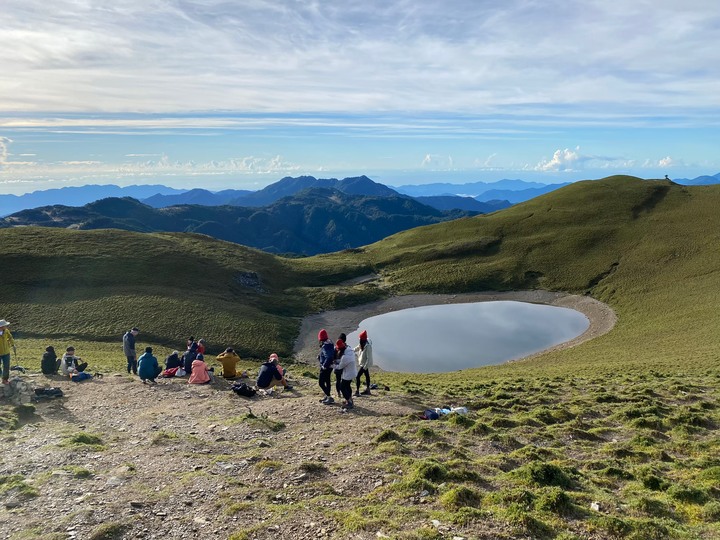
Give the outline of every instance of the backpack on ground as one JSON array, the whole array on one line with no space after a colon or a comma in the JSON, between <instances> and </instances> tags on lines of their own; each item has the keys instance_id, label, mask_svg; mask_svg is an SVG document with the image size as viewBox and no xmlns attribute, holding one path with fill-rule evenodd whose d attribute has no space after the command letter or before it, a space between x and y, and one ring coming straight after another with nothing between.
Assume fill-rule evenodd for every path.
<instances>
[{"instance_id":1,"label":"backpack on ground","mask_svg":"<svg viewBox=\"0 0 720 540\"><path fill-rule=\"evenodd\" d=\"M249 398L254 397L257 392L255 388L249 386L245 383L241 383L236 385L233 385L232 390L238 395Z\"/></svg>"}]
</instances>

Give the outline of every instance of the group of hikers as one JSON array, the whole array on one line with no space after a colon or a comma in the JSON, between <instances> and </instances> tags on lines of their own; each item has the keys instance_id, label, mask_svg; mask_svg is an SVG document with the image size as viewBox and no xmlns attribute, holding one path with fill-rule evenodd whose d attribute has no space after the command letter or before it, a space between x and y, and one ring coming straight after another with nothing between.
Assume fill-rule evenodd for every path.
<instances>
[{"instance_id":1,"label":"group of hikers","mask_svg":"<svg viewBox=\"0 0 720 540\"><path fill-rule=\"evenodd\" d=\"M355 396L371 395L370 370L373 364L372 345L365 330L359 334L359 344L354 348L348 347L346 333L341 333L335 342L331 341L326 330L322 328L318 334L319 352L317 356L320 370L318 381L324 396L320 401L326 405L334 404L336 400L332 396L332 376L335 372L335 388L338 399L342 399L342 412L354 408L352 382L355 381ZM140 331L136 326L123 335L123 349L127 362L127 373L137 375L144 384L157 384L157 377L188 377L188 384L207 384L212 382L214 369L205 362L206 342L202 339L188 338L185 351L182 355L176 350L166 357L163 370L154 354L152 347L145 347L144 353L138 358L136 351L136 338ZM74 381L79 382L93 377L87 370L88 364L75 354L75 348L70 345L59 359L53 346L47 346L41 361L41 371L48 376L60 373ZM274 352L259 368L255 387L260 390L272 391L274 387L281 386L286 390L294 389L286 379L286 371L279 364L279 357ZM9 384L10 350L16 350L8 321L0 319L0 359L2 363L2 383ZM215 358L222 366L221 376L226 380L238 379L237 366L241 359L233 348L227 348ZM365 389L360 391L361 381L364 377Z\"/></svg>"},{"instance_id":2,"label":"group of hikers","mask_svg":"<svg viewBox=\"0 0 720 540\"><path fill-rule=\"evenodd\" d=\"M372 346L365 329L359 335L359 344L353 349L348 346L346 334L342 332L334 344L329 338L328 333L325 329L321 329L318 334L318 339L320 350L317 357L320 366L319 385L324 394L320 402L326 405L331 405L336 401L332 396L332 374L335 373L335 387L338 398L343 399L342 410L346 411L354 407L352 385L353 379L356 385L355 396L371 395L371 387L369 371L373 364L372 353ZM360 393L361 380L364 375L365 381L365 389Z\"/></svg>"},{"instance_id":3,"label":"group of hikers","mask_svg":"<svg viewBox=\"0 0 720 540\"><path fill-rule=\"evenodd\" d=\"M188 338L185 351L182 355L176 350L166 357L163 370L155 356L153 356L151 347L146 347L143 355L137 358L135 346L139 330L136 326L123 335L123 348L127 361L127 372L137 375L144 384L157 384L156 377L188 377L188 384L209 384L213 381L214 368L208 366L205 360L206 343L204 339L196 339L192 336ZM257 389L268 390L278 385L282 385L286 390L293 390L285 378L285 371L278 365L279 359L278 354L273 353L266 362L261 365L256 382ZM215 358L222 366L221 376L225 379L232 380L238 378L237 365L240 361L240 357L233 348L227 348Z\"/></svg>"}]
</instances>

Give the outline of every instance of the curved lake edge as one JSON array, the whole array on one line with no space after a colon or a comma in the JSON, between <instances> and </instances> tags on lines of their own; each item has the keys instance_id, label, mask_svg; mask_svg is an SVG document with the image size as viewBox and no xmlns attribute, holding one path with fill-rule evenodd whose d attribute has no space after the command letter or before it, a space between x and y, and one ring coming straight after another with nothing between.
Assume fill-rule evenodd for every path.
<instances>
[{"instance_id":1,"label":"curved lake edge","mask_svg":"<svg viewBox=\"0 0 720 540\"><path fill-rule=\"evenodd\" d=\"M524 361L539 355L572 347L605 334L613 328L617 320L615 312L607 305L589 296L539 290L501 292L489 291L474 293L448 294L423 294L395 296L378 301L339 310L326 311L306 316L302 321L300 334L294 345L293 354L296 361L314 365L318 350L317 333L321 328L325 328L333 340L342 332L349 333L356 330L361 321L370 317L387 313L421 306L496 301L514 301L541 304L572 309L584 314L591 323L585 332L573 339L511 362Z\"/></svg>"}]
</instances>

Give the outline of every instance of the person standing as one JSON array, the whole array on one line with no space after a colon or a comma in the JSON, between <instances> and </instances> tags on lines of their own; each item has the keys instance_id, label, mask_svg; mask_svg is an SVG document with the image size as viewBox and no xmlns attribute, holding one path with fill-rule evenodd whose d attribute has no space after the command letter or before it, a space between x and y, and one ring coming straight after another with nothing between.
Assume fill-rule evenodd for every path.
<instances>
[{"instance_id":1,"label":"person standing","mask_svg":"<svg viewBox=\"0 0 720 540\"><path fill-rule=\"evenodd\" d=\"M335 361L336 365L344 353L344 351L347 346L346 342L347 338L345 333L340 333L338 340L335 347ZM335 378L335 383L336 393L339 399L342 398L342 393L341 389L342 383L342 369L340 369L336 366L334 370ZM344 345L344 349L340 350L337 345L341 340Z\"/></svg>"},{"instance_id":2,"label":"person standing","mask_svg":"<svg viewBox=\"0 0 720 540\"><path fill-rule=\"evenodd\" d=\"M127 370L128 374L132 373L137 375L137 356L135 348L136 344L136 337L140 330L136 327L134 327L123 335L123 347L124 353L127 359Z\"/></svg>"},{"instance_id":3,"label":"person standing","mask_svg":"<svg viewBox=\"0 0 720 540\"><path fill-rule=\"evenodd\" d=\"M157 358L152 354L153 350L152 347L145 347L145 353L138 359L138 374L144 385L148 381L152 384L157 384L156 377L160 374L162 370L159 365Z\"/></svg>"},{"instance_id":4,"label":"person standing","mask_svg":"<svg viewBox=\"0 0 720 540\"><path fill-rule=\"evenodd\" d=\"M354 407L351 384L357 375L357 365L354 351L342 340L338 339L336 343L336 348L341 353L335 370L341 370L341 392L344 399L343 412Z\"/></svg>"},{"instance_id":5,"label":"person standing","mask_svg":"<svg viewBox=\"0 0 720 540\"><path fill-rule=\"evenodd\" d=\"M14 354L17 355L13 337L9 329L10 323L4 319L0 319L0 359L2 362L2 384L9 384L10 353L11 347Z\"/></svg>"},{"instance_id":6,"label":"person standing","mask_svg":"<svg viewBox=\"0 0 720 540\"><path fill-rule=\"evenodd\" d=\"M321 329L318 334L318 338L320 350L317 357L320 368L318 383L325 396L320 403L329 404L335 403L331 395L331 377L335 360L335 349L333 344L330 340L326 329Z\"/></svg>"},{"instance_id":7,"label":"person standing","mask_svg":"<svg viewBox=\"0 0 720 540\"><path fill-rule=\"evenodd\" d=\"M369 369L373 366L372 349L372 343L369 341L367 331L363 330L359 335L359 345L355 347L354 351L357 357L359 365L359 370L356 379L356 389L355 396L366 395L371 395L370 388L370 380ZM359 392L361 378L364 373L365 379L365 384L366 388L363 392Z\"/></svg>"}]
</instances>

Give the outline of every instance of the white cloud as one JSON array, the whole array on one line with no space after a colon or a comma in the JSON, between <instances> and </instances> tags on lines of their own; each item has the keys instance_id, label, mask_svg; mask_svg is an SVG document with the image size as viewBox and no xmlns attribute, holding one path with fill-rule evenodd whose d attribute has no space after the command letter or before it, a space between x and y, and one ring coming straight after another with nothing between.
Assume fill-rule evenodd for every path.
<instances>
[{"instance_id":1,"label":"white cloud","mask_svg":"<svg viewBox=\"0 0 720 540\"><path fill-rule=\"evenodd\" d=\"M9 152L8 149L9 144L12 143L12 140L6 137L0 136L0 168L6 163Z\"/></svg>"},{"instance_id":2,"label":"white cloud","mask_svg":"<svg viewBox=\"0 0 720 540\"><path fill-rule=\"evenodd\" d=\"M566 149L562 150L556 150L553 156L550 160L543 160L536 165L535 170L544 171L565 171L572 170L586 159L579 153L580 148L577 146L575 150Z\"/></svg>"},{"instance_id":3,"label":"white cloud","mask_svg":"<svg viewBox=\"0 0 720 540\"><path fill-rule=\"evenodd\" d=\"M666 156L658 161L658 165L661 167L671 167L675 165L676 164L675 160L671 157L670 156Z\"/></svg>"},{"instance_id":4,"label":"white cloud","mask_svg":"<svg viewBox=\"0 0 720 540\"><path fill-rule=\"evenodd\" d=\"M629 0L618 5L598 0L589 0L571 8L559 0L539 3L515 0L500 3L459 0L439 2L352 0L340 3L303 0L256 0L240 3L217 0L195 0L191 2L130 0L117 3L57 0L47 9L45 0L4 0L0 50L14 51L0 60L0 111L191 111L224 110L247 111L437 111L494 112L507 106L549 107L554 115L565 113L557 105L596 111L598 102L614 106L603 109L630 117L640 104L652 110L717 107L720 103L720 50L715 44L720 4L696 0L680 3L664 0L648 5L647 0Z\"/></svg>"}]
</instances>

